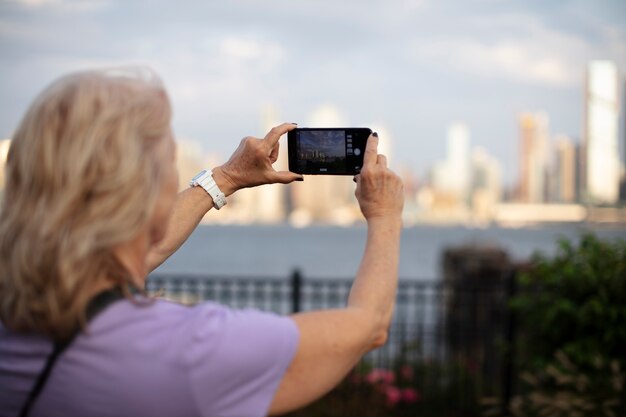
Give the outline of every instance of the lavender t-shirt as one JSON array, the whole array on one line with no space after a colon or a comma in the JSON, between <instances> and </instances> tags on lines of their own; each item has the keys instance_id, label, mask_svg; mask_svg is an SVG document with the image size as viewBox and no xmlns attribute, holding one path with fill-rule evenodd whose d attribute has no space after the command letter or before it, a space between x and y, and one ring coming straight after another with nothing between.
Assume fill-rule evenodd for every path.
<instances>
[{"instance_id":1,"label":"lavender t-shirt","mask_svg":"<svg viewBox=\"0 0 626 417\"><path fill-rule=\"evenodd\" d=\"M298 330L290 318L252 310L232 310L214 303L205 303L191 308L161 300L148 305L138 305L124 299L111 305L91 321L87 334L81 334L59 358L44 389L31 410L30 417L115 416L169 416L241 417L266 415L276 389L295 353L298 342ZM0 324L0 417L16 417L45 361L52 348L51 343L40 336L15 335Z\"/></svg>"}]
</instances>

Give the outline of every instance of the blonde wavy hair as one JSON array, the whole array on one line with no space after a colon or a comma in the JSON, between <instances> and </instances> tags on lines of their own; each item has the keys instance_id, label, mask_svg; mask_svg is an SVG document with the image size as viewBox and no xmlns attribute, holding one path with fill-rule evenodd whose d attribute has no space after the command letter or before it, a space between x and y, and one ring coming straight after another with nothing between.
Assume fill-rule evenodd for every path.
<instances>
[{"instance_id":1,"label":"blonde wavy hair","mask_svg":"<svg viewBox=\"0 0 626 417\"><path fill-rule=\"evenodd\" d=\"M113 248L134 238L146 227L155 207L161 188L162 177L155 146L169 132L171 109L166 92L154 73L146 69L122 69L78 72L64 77L53 83L35 99L12 139L7 158L5 191L0 208L0 319L4 326L14 331L40 333L59 341L85 325L85 310L93 287L102 280L110 280L128 290L132 278L113 255Z\"/></svg>"}]
</instances>

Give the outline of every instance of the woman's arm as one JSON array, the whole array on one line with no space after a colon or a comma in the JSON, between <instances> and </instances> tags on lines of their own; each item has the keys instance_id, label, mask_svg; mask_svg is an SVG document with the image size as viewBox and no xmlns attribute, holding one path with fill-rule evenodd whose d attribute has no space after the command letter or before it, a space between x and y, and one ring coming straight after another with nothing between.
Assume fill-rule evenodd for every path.
<instances>
[{"instance_id":1,"label":"woman's arm","mask_svg":"<svg viewBox=\"0 0 626 417\"><path fill-rule=\"evenodd\" d=\"M401 214L403 203L402 183L394 173L387 169L385 156L377 155L378 138L373 136L368 140L363 169L357 179L356 193L362 211L368 222L367 244L360 267L352 287L346 308L298 314L292 316L300 332L300 342L294 358L283 378L270 408L270 414L281 414L303 406L322 396L340 382L365 353L385 343L392 315L397 285L397 274L401 228Z\"/></svg>"},{"instance_id":2,"label":"woman's arm","mask_svg":"<svg viewBox=\"0 0 626 417\"><path fill-rule=\"evenodd\" d=\"M264 139L249 137L244 138L237 149L225 164L213 170L213 177L221 191L228 197L239 189L251 187L259 185L277 183L289 183L302 178L301 175L289 172L276 172L272 166L277 160L279 152L279 140L282 135L295 128L296 124L286 123L272 129ZM178 249L182 245L197 226L203 217L213 206L213 202L209 194L200 187L193 187L179 193L168 223L167 231L163 239L151 249L147 259L148 271L153 271Z\"/></svg>"}]
</instances>

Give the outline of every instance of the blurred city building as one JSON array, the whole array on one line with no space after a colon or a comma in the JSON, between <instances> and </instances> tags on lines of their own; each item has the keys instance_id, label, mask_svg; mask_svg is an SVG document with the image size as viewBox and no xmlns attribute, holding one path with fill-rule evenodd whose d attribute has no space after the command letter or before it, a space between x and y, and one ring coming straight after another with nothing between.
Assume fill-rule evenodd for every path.
<instances>
[{"instance_id":1,"label":"blurred city building","mask_svg":"<svg viewBox=\"0 0 626 417\"><path fill-rule=\"evenodd\" d=\"M593 61L588 64L585 85L585 109L583 138L585 147L586 169L585 183L583 183L585 199L589 202L603 204L614 204L618 201L619 193L620 169L618 143L618 123L619 119L618 98L618 73L616 65L610 61Z\"/></svg>"},{"instance_id":2,"label":"blurred city building","mask_svg":"<svg viewBox=\"0 0 626 417\"><path fill-rule=\"evenodd\" d=\"M519 162L519 179L517 196L517 200L522 203L542 203L546 201L547 186L546 182L547 176L548 149L549 143L549 120L547 114L543 113L522 113L519 118L520 139Z\"/></svg>"},{"instance_id":3,"label":"blurred city building","mask_svg":"<svg viewBox=\"0 0 626 417\"><path fill-rule=\"evenodd\" d=\"M620 186L620 202L626 203L626 79L624 79L622 85L623 86L622 91L622 134L623 138L622 147L622 168Z\"/></svg>"},{"instance_id":4,"label":"blurred city building","mask_svg":"<svg viewBox=\"0 0 626 417\"><path fill-rule=\"evenodd\" d=\"M417 221L417 216L419 208L418 201L416 197L420 186L419 180L410 166L405 165L398 168L398 173L403 182L404 194L403 223L407 226L414 225Z\"/></svg>"},{"instance_id":5,"label":"blurred city building","mask_svg":"<svg viewBox=\"0 0 626 417\"><path fill-rule=\"evenodd\" d=\"M586 179L586 175L587 171L586 166L586 156L585 147L584 143L577 143L575 146L575 161L576 165L575 172L575 201L579 203L583 201L583 196L584 186Z\"/></svg>"},{"instance_id":6,"label":"blurred city building","mask_svg":"<svg viewBox=\"0 0 626 417\"><path fill-rule=\"evenodd\" d=\"M447 131L446 154L446 160L437 163L433 168L432 175L432 185L436 193L438 193L442 201L448 201L453 205L466 206L468 202L469 193L471 181L470 158L470 132L467 126L462 123L454 123L449 126Z\"/></svg>"},{"instance_id":7,"label":"blurred city building","mask_svg":"<svg viewBox=\"0 0 626 417\"><path fill-rule=\"evenodd\" d=\"M501 163L485 149L471 147L469 126L455 121L445 131L445 159L434 164L424 181L419 181L413 167L404 166L396 170L404 180L405 200L403 223L408 226L420 223L480 225L496 224L513 226L546 222L626 222L626 211L614 206L619 199L626 200L626 172L619 153L618 73L615 65L607 61L589 62L585 85L585 120L581 144L565 134L557 135L551 141L548 115L543 112L519 114L519 181L505 193ZM288 185L276 184L241 190L229 198L228 209L206 215L202 222L216 224L274 224L287 222L298 227L316 224L350 225L363 219L354 194L355 186L350 176L322 176L308 175L304 181ZM225 161L221 156L204 153L198 142L184 138L178 140L177 162L180 175L180 190L187 188L189 179L201 170L217 166ZM307 121L310 127L338 127L350 125L338 109L331 105L323 105L314 110ZM372 124L371 128L380 134L379 153L387 155L389 164L393 167L393 137L383 126ZM279 123L278 111L271 105L261 110L261 130L263 134ZM0 140L0 194L4 188L5 178L4 168L10 140ZM276 170L288 170L287 136L281 138L279 158L274 165ZM626 151L626 124L623 138Z\"/></svg>"},{"instance_id":8,"label":"blurred city building","mask_svg":"<svg viewBox=\"0 0 626 417\"><path fill-rule=\"evenodd\" d=\"M418 208L417 221L435 223L488 224L492 220L498 204L502 201L502 169L500 163L484 149L480 148L471 149L470 142L470 129L463 123L454 123L447 129L446 159L435 164L430 173L430 184L423 187L416 191L415 200Z\"/></svg>"},{"instance_id":9,"label":"blurred city building","mask_svg":"<svg viewBox=\"0 0 626 417\"><path fill-rule=\"evenodd\" d=\"M571 203L576 201L576 173L577 163L576 158L577 154L575 145L569 137L562 135L555 137L555 145L554 150L555 152L551 186L551 201L563 203Z\"/></svg>"},{"instance_id":10,"label":"blurred city building","mask_svg":"<svg viewBox=\"0 0 626 417\"><path fill-rule=\"evenodd\" d=\"M483 223L488 222L493 219L497 206L502 201L502 170L501 165L495 157L489 155L487 151L481 148L475 148L472 152L471 163L472 171L471 200L472 212L474 221Z\"/></svg>"},{"instance_id":11,"label":"blurred city building","mask_svg":"<svg viewBox=\"0 0 626 417\"><path fill-rule=\"evenodd\" d=\"M2 195L4 190L5 184L5 168L7 156L10 145L10 141L8 138L4 140L0 140L0 196Z\"/></svg>"}]
</instances>

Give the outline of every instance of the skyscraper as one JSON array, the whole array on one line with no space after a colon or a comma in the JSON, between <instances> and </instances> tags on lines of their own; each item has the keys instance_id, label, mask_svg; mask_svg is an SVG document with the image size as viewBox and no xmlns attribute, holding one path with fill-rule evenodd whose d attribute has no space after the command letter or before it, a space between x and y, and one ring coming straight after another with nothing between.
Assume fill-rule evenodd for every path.
<instances>
[{"instance_id":1,"label":"skyscraper","mask_svg":"<svg viewBox=\"0 0 626 417\"><path fill-rule=\"evenodd\" d=\"M487 220L492 218L496 205L501 202L502 194L502 170L499 161L485 150L480 148L474 148L471 156L472 176L471 197L472 209L476 218Z\"/></svg>"},{"instance_id":2,"label":"skyscraper","mask_svg":"<svg viewBox=\"0 0 626 417\"><path fill-rule=\"evenodd\" d=\"M560 136L556 138L555 149L555 160L553 176L553 200L558 202L569 203L576 201L576 148L573 142L567 136Z\"/></svg>"},{"instance_id":3,"label":"skyscraper","mask_svg":"<svg viewBox=\"0 0 626 417\"><path fill-rule=\"evenodd\" d=\"M467 200L471 181L470 158L470 132L466 125L459 123L454 123L448 129L447 139L448 143L448 160L450 172L453 179L452 188L460 197L463 200Z\"/></svg>"},{"instance_id":4,"label":"skyscraper","mask_svg":"<svg viewBox=\"0 0 626 417\"><path fill-rule=\"evenodd\" d=\"M10 139L0 140L0 196L4 188L5 182L5 166L8 152L10 145Z\"/></svg>"},{"instance_id":5,"label":"skyscraper","mask_svg":"<svg viewBox=\"0 0 626 417\"><path fill-rule=\"evenodd\" d=\"M584 140L586 155L586 176L584 185L586 199L591 202L598 203L613 204L617 202L619 195L619 169L618 130L619 111L618 106L618 74L616 65L610 61L593 61L588 64L585 87L585 115Z\"/></svg>"},{"instance_id":6,"label":"skyscraper","mask_svg":"<svg viewBox=\"0 0 626 417\"><path fill-rule=\"evenodd\" d=\"M519 117L520 133L520 145L519 180L517 197L520 202L531 203L543 203L546 199L547 155L549 138L548 127L548 116L544 113L524 113Z\"/></svg>"},{"instance_id":7,"label":"skyscraper","mask_svg":"<svg viewBox=\"0 0 626 417\"><path fill-rule=\"evenodd\" d=\"M499 161L484 149L480 148L474 148L471 156L472 166L472 191L477 191L482 190L488 192L493 198L494 202L500 202L502 195L502 169Z\"/></svg>"},{"instance_id":8,"label":"skyscraper","mask_svg":"<svg viewBox=\"0 0 626 417\"><path fill-rule=\"evenodd\" d=\"M626 105L623 105L622 108L622 176L620 184L619 198L621 202L626 202ZM626 103L626 77L622 84L622 103Z\"/></svg>"},{"instance_id":9,"label":"skyscraper","mask_svg":"<svg viewBox=\"0 0 626 417\"><path fill-rule=\"evenodd\" d=\"M447 139L446 160L439 163L433 168L433 185L436 190L454 196L463 204L467 203L471 182L470 153L470 132L467 126L461 123L453 123L448 127L447 134Z\"/></svg>"}]
</instances>

